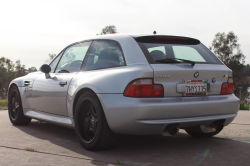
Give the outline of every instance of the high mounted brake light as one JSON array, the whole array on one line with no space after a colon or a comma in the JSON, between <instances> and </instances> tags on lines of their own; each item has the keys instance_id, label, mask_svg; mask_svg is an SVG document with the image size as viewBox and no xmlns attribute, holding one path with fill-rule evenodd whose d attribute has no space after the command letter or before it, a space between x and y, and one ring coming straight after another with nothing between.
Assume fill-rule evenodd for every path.
<instances>
[{"instance_id":1,"label":"high mounted brake light","mask_svg":"<svg viewBox=\"0 0 250 166\"><path fill-rule=\"evenodd\" d=\"M156 38L160 39L158 38L163 39L173 39L184 40L188 40L188 38L181 37L177 37L165 36L158 36L154 37Z\"/></svg>"},{"instance_id":2,"label":"high mounted brake light","mask_svg":"<svg viewBox=\"0 0 250 166\"><path fill-rule=\"evenodd\" d=\"M160 84L154 84L152 78L144 78L142 79L138 79L134 80L127 85L124 92L124 96L129 97L136 97L140 98L149 97L163 97L164 95L164 90L162 85Z\"/></svg>"},{"instance_id":3,"label":"high mounted brake light","mask_svg":"<svg viewBox=\"0 0 250 166\"><path fill-rule=\"evenodd\" d=\"M222 83L221 92L220 94L222 95L227 94L232 94L233 92L233 78L231 77L229 77L227 81L228 82Z\"/></svg>"},{"instance_id":4,"label":"high mounted brake light","mask_svg":"<svg viewBox=\"0 0 250 166\"><path fill-rule=\"evenodd\" d=\"M156 43L160 44L158 43L167 44L181 44L185 45L194 44L200 44L200 41L199 40L186 37L172 36L157 36L153 35L155 36L144 36L134 37L134 38L137 42L144 43Z\"/></svg>"}]
</instances>

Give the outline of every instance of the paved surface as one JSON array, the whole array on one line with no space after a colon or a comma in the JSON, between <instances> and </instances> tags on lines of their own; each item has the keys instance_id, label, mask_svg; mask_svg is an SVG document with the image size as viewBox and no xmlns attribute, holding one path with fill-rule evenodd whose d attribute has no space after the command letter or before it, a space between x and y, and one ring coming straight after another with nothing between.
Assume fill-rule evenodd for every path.
<instances>
[{"instance_id":1,"label":"paved surface","mask_svg":"<svg viewBox=\"0 0 250 166\"><path fill-rule=\"evenodd\" d=\"M39 121L33 120L29 126L14 126L9 122L7 111L0 111L0 166L19 165L42 165L40 166L61 165L107 166L122 165L117 162L123 162L123 165L144 166L178 165L203 166L209 166L214 165L218 166L239 165L239 166L250 165L250 111L240 111L237 117L232 124L228 126L216 137L208 139L196 139L189 136L183 131L172 137L163 137L159 135L151 136L123 136L120 140L116 148L104 151L92 152L83 149L77 140L74 130L46 123L40 123ZM37 149L37 152L26 151L25 147Z\"/></svg>"}]
</instances>

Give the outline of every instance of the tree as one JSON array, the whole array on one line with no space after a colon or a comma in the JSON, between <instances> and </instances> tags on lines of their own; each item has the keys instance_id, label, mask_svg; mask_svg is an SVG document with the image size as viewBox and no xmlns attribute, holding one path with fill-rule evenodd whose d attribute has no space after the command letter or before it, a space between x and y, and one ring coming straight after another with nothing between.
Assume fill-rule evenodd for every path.
<instances>
[{"instance_id":1,"label":"tree","mask_svg":"<svg viewBox=\"0 0 250 166\"><path fill-rule=\"evenodd\" d=\"M250 65L248 64L247 64L244 69L244 76L250 76Z\"/></svg>"},{"instance_id":2,"label":"tree","mask_svg":"<svg viewBox=\"0 0 250 166\"><path fill-rule=\"evenodd\" d=\"M46 60L46 64L47 63L51 62L56 55L57 54L48 54L49 58Z\"/></svg>"},{"instance_id":3,"label":"tree","mask_svg":"<svg viewBox=\"0 0 250 166\"><path fill-rule=\"evenodd\" d=\"M242 64L244 64L245 57L242 53L240 49L240 45L238 42L239 39L238 38L234 33L235 32L230 32L227 34L223 33L217 33L215 36L214 40L212 42L212 46L209 48L214 51L223 62L227 65L231 62L234 61L238 61Z\"/></svg>"},{"instance_id":4,"label":"tree","mask_svg":"<svg viewBox=\"0 0 250 166\"><path fill-rule=\"evenodd\" d=\"M223 33L217 33L214 38L212 42L212 46L210 48L223 62L228 67L233 71L234 88L234 92L236 96L240 97L241 100L244 100L245 95L243 96L239 94L247 94L246 90L249 85L249 83L243 72L245 68L244 64L245 62L245 57L241 51L240 46L238 42L239 38L232 31L227 34Z\"/></svg>"},{"instance_id":5,"label":"tree","mask_svg":"<svg viewBox=\"0 0 250 166\"><path fill-rule=\"evenodd\" d=\"M29 68L28 70L25 69L25 65L22 65L20 61L21 60L17 60L15 64L10 59L3 57L1 57L0 60L0 96L2 96L6 97L9 85L12 80L18 77L19 77L23 76L27 74L27 71L29 72L33 72L38 70L34 67Z\"/></svg>"},{"instance_id":6,"label":"tree","mask_svg":"<svg viewBox=\"0 0 250 166\"><path fill-rule=\"evenodd\" d=\"M32 67L28 68L27 72L29 73L34 72L38 71L37 70L36 67Z\"/></svg>"},{"instance_id":7,"label":"tree","mask_svg":"<svg viewBox=\"0 0 250 166\"><path fill-rule=\"evenodd\" d=\"M25 70L25 65L21 65L21 64L20 60L17 60L15 66L15 70L16 78L19 77L26 75Z\"/></svg>"},{"instance_id":8,"label":"tree","mask_svg":"<svg viewBox=\"0 0 250 166\"><path fill-rule=\"evenodd\" d=\"M7 93L9 83L15 78L14 65L12 61L10 59L2 57L1 59L0 57L0 76L1 74L0 81L0 94L1 96L5 96Z\"/></svg>"},{"instance_id":9,"label":"tree","mask_svg":"<svg viewBox=\"0 0 250 166\"><path fill-rule=\"evenodd\" d=\"M113 25L109 25L107 26L104 28L103 28L101 33L99 34L101 35L108 34L112 34L117 33L116 26Z\"/></svg>"}]
</instances>

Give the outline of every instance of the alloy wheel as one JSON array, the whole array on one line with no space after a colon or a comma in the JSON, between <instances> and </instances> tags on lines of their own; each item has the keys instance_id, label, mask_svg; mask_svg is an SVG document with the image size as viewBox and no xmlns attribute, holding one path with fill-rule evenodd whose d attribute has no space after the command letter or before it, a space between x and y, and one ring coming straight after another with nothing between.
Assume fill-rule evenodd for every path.
<instances>
[{"instance_id":1,"label":"alloy wheel","mask_svg":"<svg viewBox=\"0 0 250 166\"><path fill-rule=\"evenodd\" d=\"M17 117L19 110L19 97L17 92L15 90L12 94L11 99L11 107L10 114L12 119L15 120Z\"/></svg>"},{"instance_id":2,"label":"alloy wheel","mask_svg":"<svg viewBox=\"0 0 250 166\"><path fill-rule=\"evenodd\" d=\"M87 142L91 142L95 137L97 132L97 127L98 119L96 110L92 102L90 100L88 103L87 110L82 116L82 121L81 127L82 125L81 134L82 138Z\"/></svg>"}]
</instances>

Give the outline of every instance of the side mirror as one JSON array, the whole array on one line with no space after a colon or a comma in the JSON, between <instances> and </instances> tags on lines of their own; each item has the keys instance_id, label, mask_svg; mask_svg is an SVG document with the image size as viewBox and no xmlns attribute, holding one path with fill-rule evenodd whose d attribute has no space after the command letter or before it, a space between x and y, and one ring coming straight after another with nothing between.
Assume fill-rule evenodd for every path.
<instances>
[{"instance_id":1,"label":"side mirror","mask_svg":"<svg viewBox=\"0 0 250 166\"><path fill-rule=\"evenodd\" d=\"M45 64L41 66L40 69L43 73L49 73L51 71L51 67L49 65Z\"/></svg>"},{"instance_id":2,"label":"side mirror","mask_svg":"<svg viewBox=\"0 0 250 166\"><path fill-rule=\"evenodd\" d=\"M45 72L45 75L46 79L51 78L49 72L51 71L51 67L49 65L45 64L40 67L40 72L41 70L44 74Z\"/></svg>"}]
</instances>

